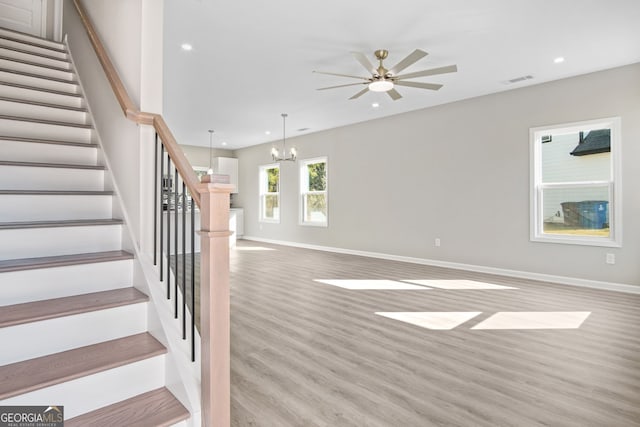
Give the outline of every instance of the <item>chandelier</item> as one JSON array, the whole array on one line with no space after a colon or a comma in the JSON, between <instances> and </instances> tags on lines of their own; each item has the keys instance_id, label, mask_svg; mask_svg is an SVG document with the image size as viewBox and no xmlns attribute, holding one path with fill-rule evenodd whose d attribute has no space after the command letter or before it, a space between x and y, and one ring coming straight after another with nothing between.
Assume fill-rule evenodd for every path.
<instances>
[{"instance_id":1,"label":"chandelier","mask_svg":"<svg viewBox=\"0 0 640 427\"><path fill-rule=\"evenodd\" d=\"M296 150L293 146L290 150L289 154L287 156L286 147L286 136L285 132L286 126L286 119L289 115L283 112L281 115L283 119L283 128L282 151L282 157L276 147L272 147L271 151L271 155L274 162L283 161L291 161L295 162L297 154Z\"/></svg>"}]
</instances>

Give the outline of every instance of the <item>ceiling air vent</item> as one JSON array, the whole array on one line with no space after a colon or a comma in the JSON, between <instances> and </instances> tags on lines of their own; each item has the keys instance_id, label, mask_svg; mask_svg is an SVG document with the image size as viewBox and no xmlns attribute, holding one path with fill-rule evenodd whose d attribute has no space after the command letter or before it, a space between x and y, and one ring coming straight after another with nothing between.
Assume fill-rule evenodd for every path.
<instances>
[{"instance_id":1,"label":"ceiling air vent","mask_svg":"<svg viewBox=\"0 0 640 427\"><path fill-rule=\"evenodd\" d=\"M513 84L521 82L527 80L533 79L533 76L529 75L524 75L526 76L522 76L511 79L504 82L503 83L508 85L509 84Z\"/></svg>"}]
</instances>

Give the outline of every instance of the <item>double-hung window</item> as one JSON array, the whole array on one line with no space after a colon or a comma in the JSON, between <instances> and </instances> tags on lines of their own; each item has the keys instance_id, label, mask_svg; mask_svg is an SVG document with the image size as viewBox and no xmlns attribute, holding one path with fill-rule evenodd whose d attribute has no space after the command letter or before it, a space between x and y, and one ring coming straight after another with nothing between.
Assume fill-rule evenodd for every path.
<instances>
[{"instance_id":1,"label":"double-hung window","mask_svg":"<svg viewBox=\"0 0 640 427\"><path fill-rule=\"evenodd\" d=\"M327 226L328 222L328 194L327 157L301 161L300 172L300 190L301 212L301 224L306 225Z\"/></svg>"},{"instance_id":2,"label":"double-hung window","mask_svg":"<svg viewBox=\"0 0 640 427\"><path fill-rule=\"evenodd\" d=\"M272 164L259 167L259 173L260 221L265 222L280 223L280 168L278 164Z\"/></svg>"},{"instance_id":3,"label":"double-hung window","mask_svg":"<svg viewBox=\"0 0 640 427\"><path fill-rule=\"evenodd\" d=\"M531 164L531 240L549 242L603 246L621 246L621 185L620 156L620 118L608 118L561 125L534 128L530 130Z\"/></svg>"}]
</instances>

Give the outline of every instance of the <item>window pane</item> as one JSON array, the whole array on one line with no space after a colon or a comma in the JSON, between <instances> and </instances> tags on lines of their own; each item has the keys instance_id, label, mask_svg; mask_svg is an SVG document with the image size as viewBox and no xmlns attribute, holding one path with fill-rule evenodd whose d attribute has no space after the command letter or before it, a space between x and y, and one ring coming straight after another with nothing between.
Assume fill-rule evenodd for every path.
<instances>
[{"instance_id":1,"label":"window pane","mask_svg":"<svg viewBox=\"0 0 640 427\"><path fill-rule=\"evenodd\" d=\"M326 194L304 194L304 222L327 222L327 217Z\"/></svg>"},{"instance_id":2,"label":"window pane","mask_svg":"<svg viewBox=\"0 0 640 427\"><path fill-rule=\"evenodd\" d=\"M550 234L575 235L601 237L609 237L609 186L595 186L593 187L584 187L543 189L542 195L543 211L543 233Z\"/></svg>"},{"instance_id":3,"label":"window pane","mask_svg":"<svg viewBox=\"0 0 640 427\"><path fill-rule=\"evenodd\" d=\"M585 181L609 181L611 176L610 129L597 130L559 134L550 134L551 141L541 143L542 169L542 183L551 183Z\"/></svg>"},{"instance_id":4,"label":"window pane","mask_svg":"<svg viewBox=\"0 0 640 427\"><path fill-rule=\"evenodd\" d=\"M326 162L307 164L308 174L308 181L309 191L326 191Z\"/></svg>"},{"instance_id":5,"label":"window pane","mask_svg":"<svg viewBox=\"0 0 640 427\"><path fill-rule=\"evenodd\" d=\"M270 193L274 193L279 191L279 168L272 168L267 170L267 188L266 192Z\"/></svg>"},{"instance_id":6,"label":"window pane","mask_svg":"<svg viewBox=\"0 0 640 427\"><path fill-rule=\"evenodd\" d=\"M278 220L279 218L279 199L278 195L265 195L263 201L264 199L264 203L263 210L265 219Z\"/></svg>"}]
</instances>

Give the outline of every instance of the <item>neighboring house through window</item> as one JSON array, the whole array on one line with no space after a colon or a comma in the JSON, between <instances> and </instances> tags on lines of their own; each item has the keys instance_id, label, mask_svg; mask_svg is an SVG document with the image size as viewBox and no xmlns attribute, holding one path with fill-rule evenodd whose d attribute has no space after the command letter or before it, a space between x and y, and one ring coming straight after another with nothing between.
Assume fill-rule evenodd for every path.
<instances>
[{"instance_id":1,"label":"neighboring house through window","mask_svg":"<svg viewBox=\"0 0 640 427\"><path fill-rule=\"evenodd\" d=\"M301 161L300 172L301 225L306 225L327 226L328 222L328 202L327 191L328 187L327 172L327 158L323 157Z\"/></svg>"},{"instance_id":2,"label":"neighboring house through window","mask_svg":"<svg viewBox=\"0 0 640 427\"><path fill-rule=\"evenodd\" d=\"M259 173L260 221L265 222L280 223L280 168L278 164L272 164L259 167Z\"/></svg>"},{"instance_id":3,"label":"neighboring house through window","mask_svg":"<svg viewBox=\"0 0 640 427\"><path fill-rule=\"evenodd\" d=\"M531 239L535 241L606 246L621 246L621 222L620 124L619 117L530 129L532 186L531 191L532 222L531 227Z\"/></svg>"}]
</instances>

